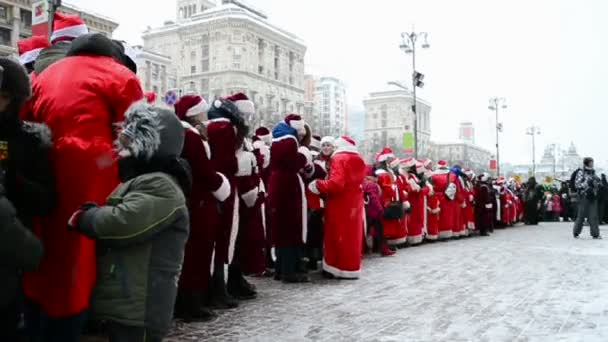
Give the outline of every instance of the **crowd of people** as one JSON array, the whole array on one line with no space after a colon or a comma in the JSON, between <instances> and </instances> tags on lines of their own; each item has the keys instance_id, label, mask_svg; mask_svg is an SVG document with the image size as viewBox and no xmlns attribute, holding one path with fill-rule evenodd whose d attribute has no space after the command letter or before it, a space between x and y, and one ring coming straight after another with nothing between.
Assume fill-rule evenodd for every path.
<instances>
[{"instance_id":1,"label":"crowd of people","mask_svg":"<svg viewBox=\"0 0 608 342\"><path fill-rule=\"evenodd\" d=\"M316 136L300 115L290 114L272 127L249 127L248 121L256 112L253 102L240 92L208 101L196 94L183 95L171 110L153 106L154 96L143 92L136 75L137 67L123 43L98 34L90 34L79 17L58 13L50 43L45 38L35 37L20 42L20 62L3 57L0 93L0 159L2 182L0 189L0 243L2 286L0 293L0 341L17 341L20 320L29 341L78 341L85 329L101 331L112 341L162 341L175 317L189 322L211 320L215 309L229 309L257 296L257 289L245 276L271 277L285 283L310 282L309 272L320 269L324 278L353 279L360 277L362 254L368 252L390 257L403 247L475 235L488 236L496 229L522 222L537 224L543 195L533 178L525 185L503 177L495 179L442 161L399 159L388 146L377 154L373 164L366 164L352 138ZM595 178L585 168L575 180L580 194L595 186Z\"/></svg>"}]
</instances>

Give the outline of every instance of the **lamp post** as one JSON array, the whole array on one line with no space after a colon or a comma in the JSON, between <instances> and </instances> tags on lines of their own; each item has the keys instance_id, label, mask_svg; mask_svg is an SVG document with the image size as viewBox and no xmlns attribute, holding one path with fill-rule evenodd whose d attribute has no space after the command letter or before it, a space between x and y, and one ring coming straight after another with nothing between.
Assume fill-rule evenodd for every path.
<instances>
[{"instance_id":1,"label":"lamp post","mask_svg":"<svg viewBox=\"0 0 608 342\"><path fill-rule=\"evenodd\" d=\"M533 169L532 176L535 176L536 169L535 148L535 137L536 135L540 135L540 127L536 126L527 127L526 134L531 136L532 138L532 155Z\"/></svg>"},{"instance_id":2,"label":"lamp post","mask_svg":"<svg viewBox=\"0 0 608 342\"><path fill-rule=\"evenodd\" d=\"M416 94L416 88L418 87L422 88L424 85L423 81L424 75L416 71L416 45L420 38L424 40L420 47L427 50L430 46L427 40L428 36L428 32L404 32L401 34L402 38L402 42L399 47L404 51L404 53L412 55L412 67L413 72L412 76L413 92L413 100L412 109L414 120L414 158L418 159L418 124L416 107L417 103Z\"/></svg>"},{"instance_id":3,"label":"lamp post","mask_svg":"<svg viewBox=\"0 0 608 342\"><path fill-rule=\"evenodd\" d=\"M501 176L500 175L500 164L499 143L499 132L502 132L503 125L499 121L499 108L505 109L507 108L506 101L505 97L494 97L490 99L488 108L493 111L495 111L496 121L496 157L497 177Z\"/></svg>"}]
</instances>

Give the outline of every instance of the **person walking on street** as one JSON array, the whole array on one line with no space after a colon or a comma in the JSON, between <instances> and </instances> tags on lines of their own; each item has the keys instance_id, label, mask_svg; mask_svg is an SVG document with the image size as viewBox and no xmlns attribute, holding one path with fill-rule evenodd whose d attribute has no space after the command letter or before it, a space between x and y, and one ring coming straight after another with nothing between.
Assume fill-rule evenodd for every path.
<instances>
[{"instance_id":1,"label":"person walking on street","mask_svg":"<svg viewBox=\"0 0 608 342\"><path fill-rule=\"evenodd\" d=\"M584 167L577 172L575 179L575 186L579 197L578 206L578 214L573 229L573 237L577 239L581 232L585 218L589 221L591 234L594 239L601 239L599 228L598 207L598 194L600 186L600 179L595 173L594 166L594 162L592 158L588 157L584 159Z\"/></svg>"}]
</instances>

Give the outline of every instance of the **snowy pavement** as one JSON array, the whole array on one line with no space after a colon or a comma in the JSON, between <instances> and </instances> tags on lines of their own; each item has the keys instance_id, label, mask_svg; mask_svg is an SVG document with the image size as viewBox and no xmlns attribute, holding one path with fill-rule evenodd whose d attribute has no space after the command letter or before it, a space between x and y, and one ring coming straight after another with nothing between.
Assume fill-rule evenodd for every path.
<instances>
[{"instance_id":1,"label":"snowy pavement","mask_svg":"<svg viewBox=\"0 0 608 342\"><path fill-rule=\"evenodd\" d=\"M362 279L354 281L330 281L316 278L311 284L287 285L268 279L253 279L260 293L259 299L242 304L239 309L221 312L219 318L211 323L180 325L168 341L438 341L452 342L467 341L571 341L600 342L608 341L608 240L591 240L587 226L579 240L572 239L570 223L545 223L535 227L518 227L498 231L490 238L476 238L432 244L402 250L393 258L370 257L365 259Z\"/></svg>"}]
</instances>

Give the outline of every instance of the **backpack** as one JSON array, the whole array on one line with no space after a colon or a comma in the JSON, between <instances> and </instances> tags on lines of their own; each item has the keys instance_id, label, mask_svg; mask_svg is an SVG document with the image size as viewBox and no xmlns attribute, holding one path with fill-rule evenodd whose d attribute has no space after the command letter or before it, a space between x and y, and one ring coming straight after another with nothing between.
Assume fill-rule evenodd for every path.
<instances>
[{"instance_id":1,"label":"backpack","mask_svg":"<svg viewBox=\"0 0 608 342\"><path fill-rule=\"evenodd\" d=\"M578 174L581 170L582 169L578 168L572 173L569 182L569 186L571 191L576 191L576 178Z\"/></svg>"}]
</instances>

